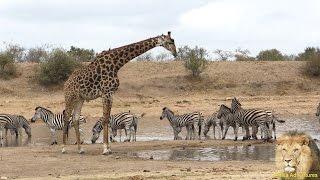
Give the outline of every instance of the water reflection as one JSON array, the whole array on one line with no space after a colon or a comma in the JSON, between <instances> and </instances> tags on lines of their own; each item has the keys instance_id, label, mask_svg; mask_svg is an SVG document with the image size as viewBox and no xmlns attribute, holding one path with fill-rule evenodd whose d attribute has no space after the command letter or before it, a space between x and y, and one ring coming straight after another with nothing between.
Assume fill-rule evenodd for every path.
<instances>
[{"instance_id":1,"label":"water reflection","mask_svg":"<svg viewBox=\"0 0 320 180\"><path fill-rule=\"evenodd\" d=\"M176 160L211 161L229 161L234 160L238 161L251 160L274 161L274 157L275 153L273 145L261 145L257 146L228 146L224 147L204 148L177 149L167 150L153 150L134 152L129 153L129 156L138 157L148 159L151 157L156 160L171 160L176 161Z\"/></svg>"}]
</instances>

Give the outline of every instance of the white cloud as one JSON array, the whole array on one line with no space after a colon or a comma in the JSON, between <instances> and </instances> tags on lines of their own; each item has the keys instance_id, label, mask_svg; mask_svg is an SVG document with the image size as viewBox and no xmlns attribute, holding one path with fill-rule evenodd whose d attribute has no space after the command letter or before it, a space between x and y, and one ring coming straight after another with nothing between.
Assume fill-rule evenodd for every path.
<instances>
[{"instance_id":1,"label":"white cloud","mask_svg":"<svg viewBox=\"0 0 320 180\"><path fill-rule=\"evenodd\" d=\"M316 0L297 1L291 0L240 0L221 0L209 3L201 7L193 9L181 15L180 19L181 29L187 29L190 31L201 32L201 36L206 36L205 41L214 41L211 43L202 42L209 46L219 48L219 42L222 48L237 48L234 46L239 46L251 49L255 53L259 50L267 48L278 48L290 53L295 53L302 50L305 46L312 45L317 46L320 42L320 24L316 22L320 20L320 12L317 7L320 7L320 2Z\"/></svg>"},{"instance_id":2,"label":"white cloud","mask_svg":"<svg viewBox=\"0 0 320 180\"><path fill-rule=\"evenodd\" d=\"M161 34L171 30L178 46L184 45L205 47L211 51L218 48L232 50L238 47L246 48L255 54L262 49L271 48L277 48L286 53L297 53L301 51L307 46L320 46L320 26L318 22L320 18L320 1L316 0L234 0L151 0L121 0L117 1L109 0L104 1L96 0L48 0L44 1L34 0L23 1L19 0L0 0L0 40L16 42L28 47L49 43L66 47L73 45L88 48L93 48L98 51L111 47L115 47Z\"/></svg>"}]
</instances>

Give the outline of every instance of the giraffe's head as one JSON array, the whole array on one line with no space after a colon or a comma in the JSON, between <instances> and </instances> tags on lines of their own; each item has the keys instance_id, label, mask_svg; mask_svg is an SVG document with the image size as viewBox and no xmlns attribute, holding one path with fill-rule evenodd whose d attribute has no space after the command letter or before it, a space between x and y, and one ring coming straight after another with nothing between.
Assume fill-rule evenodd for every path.
<instances>
[{"instance_id":1,"label":"giraffe's head","mask_svg":"<svg viewBox=\"0 0 320 180\"><path fill-rule=\"evenodd\" d=\"M172 54L175 58L177 55L176 47L175 44L174 39L171 38L171 32L169 31L167 35L163 35L163 33L160 37L159 35L158 41L158 45L163 47L172 53Z\"/></svg>"}]
</instances>

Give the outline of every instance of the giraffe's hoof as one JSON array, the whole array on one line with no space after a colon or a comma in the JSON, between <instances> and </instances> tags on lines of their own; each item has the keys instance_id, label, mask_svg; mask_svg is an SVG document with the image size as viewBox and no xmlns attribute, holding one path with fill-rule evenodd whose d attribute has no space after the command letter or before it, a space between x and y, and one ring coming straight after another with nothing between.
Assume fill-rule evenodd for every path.
<instances>
[{"instance_id":1,"label":"giraffe's hoof","mask_svg":"<svg viewBox=\"0 0 320 180\"><path fill-rule=\"evenodd\" d=\"M104 155L108 155L112 153L110 148L106 148L104 149L102 154Z\"/></svg>"},{"instance_id":2,"label":"giraffe's hoof","mask_svg":"<svg viewBox=\"0 0 320 180\"><path fill-rule=\"evenodd\" d=\"M85 152L83 148L82 147L79 151L79 154L84 154L84 152Z\"/></svg>"},{"instance_id":3,"label":"giraffe's hoof","mask_svg":"<svg viewBox=\"0 0 320 180\"><path fill-rule=\"evenodd\" d=\"M65 148L62 148L61 152L63 153L61 154L65 154L66 152Z\"/></svg>"}]
</instances>

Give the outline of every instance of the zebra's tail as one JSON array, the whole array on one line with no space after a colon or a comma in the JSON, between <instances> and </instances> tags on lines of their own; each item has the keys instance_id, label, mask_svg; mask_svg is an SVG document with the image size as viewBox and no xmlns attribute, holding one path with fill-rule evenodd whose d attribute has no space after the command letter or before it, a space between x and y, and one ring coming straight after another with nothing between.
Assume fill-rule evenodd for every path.
<instances>
[{"instance_id":1,"label":"zebra's tail","mask_svg":"<svg viewBox=\"0 0 320 180\"><path fill-rule=\"evenodd\" d=\"M275 118L277 122L281 123L285 123L285 120L281 120L279 119L274 116L274 120Z\"/></svg>"}]
</instances>

